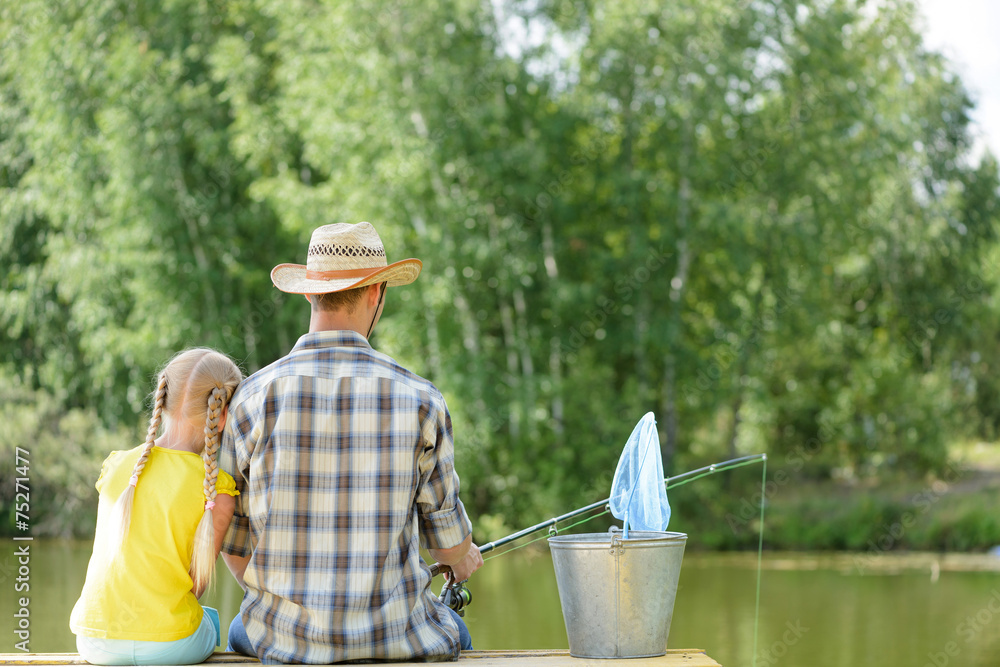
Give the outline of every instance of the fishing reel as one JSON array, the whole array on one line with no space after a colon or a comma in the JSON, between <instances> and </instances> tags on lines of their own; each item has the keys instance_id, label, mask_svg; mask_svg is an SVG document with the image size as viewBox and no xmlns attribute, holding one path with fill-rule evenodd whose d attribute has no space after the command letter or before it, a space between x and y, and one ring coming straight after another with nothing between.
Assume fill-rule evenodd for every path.
<instances>
[{"instance_id":1,"label":"fishing reel","mask_svg":"<svg viewBox=\"0 0 1000 667\"><path fill-rule=\"evenodd\" d=\"M439 599L443 604L456 612L460 617L464 617L464 608L471 603L472 599L471 591L465 585L465 581L455 583L447 582L442 589Z\"/></svg>"}]
</instances>

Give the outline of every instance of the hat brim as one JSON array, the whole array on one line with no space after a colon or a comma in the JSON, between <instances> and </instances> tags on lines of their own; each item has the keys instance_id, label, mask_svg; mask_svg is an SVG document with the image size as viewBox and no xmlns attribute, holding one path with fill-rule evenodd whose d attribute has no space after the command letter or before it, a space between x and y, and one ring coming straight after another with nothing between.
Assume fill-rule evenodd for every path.
<instances>
[{"instance_id":1,"label":"hat brim","mask_svg":"<svg viewBox=\"0 0 1000 667\"><path fill-rule=\"evenodd\" d=\"M412 258L395 262L384 267L373 268L367 276L336 279L316 279L307 277L307 266L292 264L279 264L271 270L271 279L276 288L286 293L299 294L324 294L347 290L384 282L393 287L409 284L416 280L422 268L422 261Z\"/></svg>"}]
</instances>

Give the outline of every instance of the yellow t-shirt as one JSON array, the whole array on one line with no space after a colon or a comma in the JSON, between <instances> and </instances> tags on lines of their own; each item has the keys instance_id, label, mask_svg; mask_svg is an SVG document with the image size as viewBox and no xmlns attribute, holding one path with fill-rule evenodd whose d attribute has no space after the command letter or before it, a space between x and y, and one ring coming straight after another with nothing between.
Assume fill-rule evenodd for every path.
<instances>
[{"instance_id":1,"label":"yellow t-shirt","mask_svg":"<svg viewBox=\"0 0 1000 667\"><path fill-rule=\"evenodd\" d=\"M140 446L132 450L112 452L105 461L96 486L100 494L94 549L83 590L71 614L70 627L75 634L94 638L148 641L172 641L190 636L202 621L203 610L193 592L189 571L195 531L204 511L204 465L200 455L190 452L154 447L136 487L129 533L119 558L110 563L106 546L110 542L112 513L115 502L128 483L133 468L142 450ZM232 476L220 470L216 486L217 492L233 496L238 495Z\"/></svg>"}]
</instances>

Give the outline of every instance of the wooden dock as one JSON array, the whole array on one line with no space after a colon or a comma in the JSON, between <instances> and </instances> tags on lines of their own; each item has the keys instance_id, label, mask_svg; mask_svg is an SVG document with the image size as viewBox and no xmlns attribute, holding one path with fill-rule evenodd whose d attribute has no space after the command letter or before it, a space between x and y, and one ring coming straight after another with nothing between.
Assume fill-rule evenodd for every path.
<instances>
[{"instance_id":1,"label":"wooden dock","mask_svg":"<svg viewBox=\"0 0 1000 667\"><path fill-rule=\"evenodd\" d=\"M466 651L462 653L458 662L466 667L519 667L531 665L542 665L546 667L579 667L586 665L601 667L720 667L719 663L709 657L700 649L668 649L666 655L653 658L589 659L571 657L567 650ZM55 665L88 665L77 653L6 653L0 655L0 665L28 665L32 666ZM204 664L259 664L258 660L229 652L215 652ZM407 665L415 663L380 663L384 665Z\"/></svg>"}]
</instances>

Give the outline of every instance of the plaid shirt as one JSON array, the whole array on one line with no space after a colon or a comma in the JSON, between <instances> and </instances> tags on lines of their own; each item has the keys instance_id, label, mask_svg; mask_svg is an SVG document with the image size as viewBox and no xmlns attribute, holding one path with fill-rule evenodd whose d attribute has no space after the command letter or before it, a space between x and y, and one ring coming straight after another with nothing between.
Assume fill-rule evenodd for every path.
<instances>
[{"instance_id":1,"label":"plaid shirt","mask_svg":"<svg viewBox=\"0 0 1000 667\"><path fill-rule=\"evenodd\" d=\"M326 663L362 659L457 659L460 650L457 625L429 589L431 577L418 548L452 548L471 534L471 525L459 497L450 416L441 393L431 384L370 347L366 339L353 331L326 331L303 335L288 355L251 376L239 388L231 402L219 458L220 468L233 474L239 494L233 521L221 549L235 556L252 555L244 577L246 592L240 609L247 633L262 662Z\"/></svg>"}]
</instances>

